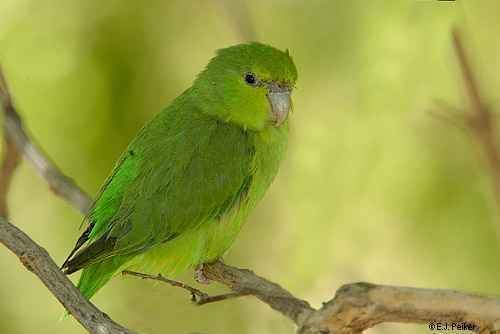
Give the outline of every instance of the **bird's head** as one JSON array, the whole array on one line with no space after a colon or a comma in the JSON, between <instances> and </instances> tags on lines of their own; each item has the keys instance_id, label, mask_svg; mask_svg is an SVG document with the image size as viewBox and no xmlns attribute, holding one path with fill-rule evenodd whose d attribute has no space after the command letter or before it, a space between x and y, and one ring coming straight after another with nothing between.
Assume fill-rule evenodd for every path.
<instances>
[{"instance_id":1,"label":"bird's head","mask_svg":"<svg viewBox=\"0 0 500 334\"><path fill-rule=\"evenodd\" d=\"M193 91L206 102L203 107L204 111L214 115L225 121L234 123L246 129L260 131L270 126L280 127L285 122L292 107L291 94L297 79L297 71L293 61L288 52L284 52L267 45L259 43L249 43L232 46L218 51L216 56L211 60L204 71L200 73L193 86Z\"/></svg>"}]
</instances>

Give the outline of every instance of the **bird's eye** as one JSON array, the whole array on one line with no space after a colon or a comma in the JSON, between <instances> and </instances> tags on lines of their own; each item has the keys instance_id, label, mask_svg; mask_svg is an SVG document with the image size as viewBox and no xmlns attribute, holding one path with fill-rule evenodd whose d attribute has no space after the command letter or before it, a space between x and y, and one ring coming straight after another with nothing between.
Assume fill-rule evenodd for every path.
<instances>
[{"instance_id":1,"label":"bird's eye","mask_svg":"<svg viewBox=\"0 0 500 334\"><path fill-rule=\"evenodd\" d=\"M248 84L253 86L257 84L257 79L255 75L256 74L250 73L246 73L244 77L245 82Z\"/></svg>"}]
</instances>

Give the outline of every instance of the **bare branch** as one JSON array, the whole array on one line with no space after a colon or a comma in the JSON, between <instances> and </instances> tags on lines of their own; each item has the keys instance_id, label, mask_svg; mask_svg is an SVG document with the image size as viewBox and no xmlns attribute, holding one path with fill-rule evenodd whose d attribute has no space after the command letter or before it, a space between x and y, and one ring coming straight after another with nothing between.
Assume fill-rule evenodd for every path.
<instances>
[{"instance_id":1,"label":"bare branch","mask_svg":"<svg viewBox=\"0 0 500 334\"><path fill-rule=\"evenodd\" d=\"M253 295L290 319L298 325L298 334L312 334L339 333L352 334L359 333L378 324L388 322L411 323L425 323L431 326L438 323L461 324L474 331L482 333L500 333L500 299L449 290L425 289L358 283L349 284L340 288L333 299L323 304L322 309L314 310L307 302L297 298L278 285L254 274L249 270L232 267L219 262L203 265L203 274L209 279L225 285L238 295L244 294ZM205 298L205 293L179 282L169 280L161 276L156 276L132 272L133 275L143 278L157 280L186 289Z\"/></svg>"},{"instance_id":2,"label":"bare branch","mask_svg":"<svg viewBox=\"0 0 500 334\"><path fill-rule=\"evenodd\" d=\"M414 288L377 285L366 283L355 283L343 286L338 290L334 299L328 302L318 311L312 314L299 329L298 334L334 333L355 334L381 323L386 322L413 323L427 323L430 329L439 322L444 324L446 322L450 325L460 323L466 326L471 330L482 333L500 333L500 299L487 297L450 290L418 289Z\"/></svg>"},{"instance_id":3,"label":"bare branch","mask_svg":"<svg viewBox=\"0 0 500 334\"><path fill-rule=\"evenodd\" d=\"M200 305L199 306L208 304L237 298L241 297L248 296L248 294L242 293L224 293L226 294L221 294L210 296L210 295L203 299L196 302L196 305Z\"/></svg>"},{"instance_id":4,"label":"bare branch","mask_svg":"<svg viewBox=\"0 0 500 334\"><path fill-rule=\"evenodd\" d=\"M289 318L297 324L299 324L315 310L305 301L297 298L277 284L261 277L246 269L239 269L224 264L220 261L210 264L203 265L203 274L209 279L225 285L233 291L237 293L243 293L255 296L275 310Z\"/></svg>"},{"instance_id":5,"label":"bare branch","mask_svg":"<svg viewBox=\"0 0 500 334\"><path fill-rule=\"evenodd\" d=\"M156 275L151 275L128 270L126 270L121 272L124 275L128 275L137 277L148 280L152 280L157 281L168 284L175 287L181 288L187 291L191 294L191 301L198 305L203 305L216 302L232 299L248 295L244 293L230 293L211 296L204 292L198 289L181 282L169 279L165 277L160 274Z\"/></svg>"},{"instance_id":6,"label":"bare branch","mask_svg":"<svg viewBox=\"0 0 500 334\"><path fill-rule=\"evenodd\" d=\"M4 158L0 167L0 243L13 252L27 269L35 274L78 322L92 334L133 334L136 333L116 323L87 300L62 272L46 251L37 244L23 232L5 220L8 212L7 197L11 180L20 159L19 152L23 152L25 156L33 162L37 170L48 182L52 189L67 201L82 212L86 212L91 199L68 178L59 171L32 143L22 127L22 123L15 109L4 77L0 68L0 96L4 111L4 117L5 141L6 145Z\"/></svg>"},{"instance_id":7,"label":"bare branch","mask_svg":"<svg viewBox=\"0 0 500 334\"><path fill-rule=\"evenodd\" d=\"M61 272L59 268L46 251L38 245L22 231L2 218L0 218L0 241L19 258L24 266L38 277L48 289L68 311L72 315L92 334L133 334L136 333L116 323L98 309L90 302L84 298L68 278Z\"/></svg>"},{"instance_id":8,"label":"bare branch","mask_svg":"<svg viewBox=\"0 0 500 334\"><path fill-rule=\"evenodd\" d=\"M48 182L50 189L57 195L61 197L78 209L81 213L86 214L91 204L91 198L80 188L75 183L72 179L63 174L60 170L35 143L26 132L24 128L20 117L13 104L12 99L5 77L0 67L0 98L4 113L4 122L5 136L9 142L12 142L27 160L31 162L37 173Z\"/></svg>"},{"instance_id":9,"label":"bare branch","mask_svg":"<svg viewBox=\"0 0 500 334\"><path fill-rule=\"evenodd\" d=\"M490 168L493 186L495 193L497 206L500 207L500 151L497 142L496 126L493 121L493 115L482 100L478 85L473 71L465 51L460 33L458 29L452 30L452 39L459 66L462 73L465 89L470 105L469 118L467 123L471 131L475 136L482 149Z\"/></svg>"}]
</instances>

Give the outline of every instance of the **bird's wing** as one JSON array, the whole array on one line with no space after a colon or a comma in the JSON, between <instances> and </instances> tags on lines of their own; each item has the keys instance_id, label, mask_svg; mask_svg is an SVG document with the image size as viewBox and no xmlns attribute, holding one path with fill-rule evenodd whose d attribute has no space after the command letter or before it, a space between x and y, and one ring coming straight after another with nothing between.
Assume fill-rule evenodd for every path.
<instances>
[{"instance_id":1,"label":"bird's wing","mask_svg":"<svg viewBox=\"0 0 500 334\"><path fill-rule=\"evenodd\" d=\"M110 175L106 180L84 220L87 225L84 231L77 241L74 247L60 268L66 268L70 260L77 251L89 241L99 239L95 237L101 235L105 232L107 224L119 210L123 197L124 192L121 190L128 188L133 182L137 176L137 159L135 159L133 151L127 150L118 161Z\"/></svg>"},{"instance_id":2,"label":"bird's wing","mask_svg":"<svg viewBox=\"0 0 500 334\"><path fill-rule=\"evenodd\" d=\"M88 219L95 223L89 234L89 244L66 263L64 267L68 273L72 272L115 255L122 255L140 253L159 243L165 242L202 223L221 216L235 205L246 194L252 179L253 148L251 134L233 126L193 112L189 117L172 117L176 115L173 111L169 120L158 119L143 130L137 139L133 142L115 170L114 175L101 193Z\"/></svg>"}]
</instances>

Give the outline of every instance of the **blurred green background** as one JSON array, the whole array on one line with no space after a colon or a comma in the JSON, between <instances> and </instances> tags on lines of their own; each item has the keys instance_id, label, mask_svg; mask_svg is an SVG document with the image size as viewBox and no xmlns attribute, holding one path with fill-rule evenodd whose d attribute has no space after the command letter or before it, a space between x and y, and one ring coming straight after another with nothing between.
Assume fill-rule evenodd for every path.
<instances>
[{"instance_id":1,"label":"blurred green background","mask_svg":"<svg viewBox=\"0 0 500 334\"><path fill-rule=\"evenodd\" d=\"M489 294L500 294L499 248L495 228L495 213L490 182L479 150L467 133L432 115L434 98L463 107L462 85L450 40L450 27L456 23L462 28L485 95L493 108L497 103L500 80L500 32L499 1L345 1L309 0L195 1L1 0L0 5L0 60L6 71L17 104L31 132L59 166L91 194L95 194L120 153L141 126L187 87L217 49L240 42L249 36L282 49L289 48L299 70L298 88L294 93L290 150L279 176L226 258L229 264L253 268L256 272L277 282L316 306L331 297L342 283L360 281L421 287L461 289ZM142 333L292 333L293 324L252 297L201 307L192 306L185 291L136 279L117 277L94 298L96 304L117 321ZM52 194L28 164L22 164L13 182L10 198L11 220L49 251L55 260L61 263L79 235L80 214ZM0 249L0 333L83 333L83 329L72 319L59 321L64 309L33 275L25 270L11 253ZM424 325L385 325L369 331L373 333L428 332ZM192 282L191 273L186 273L185 280ZM209 291L225 291L215 285Z\"/></svg>"}]
</instances>

